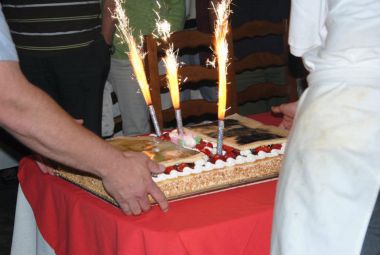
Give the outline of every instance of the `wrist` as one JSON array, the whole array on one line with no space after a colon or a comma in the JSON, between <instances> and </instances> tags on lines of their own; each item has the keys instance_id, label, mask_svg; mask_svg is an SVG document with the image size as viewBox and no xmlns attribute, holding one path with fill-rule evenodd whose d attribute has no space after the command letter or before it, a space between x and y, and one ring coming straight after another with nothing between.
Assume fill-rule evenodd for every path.
<instances>
[{"instance_id":1,"label":"wrist","mask_svg":"<svg viewBox=\"0 0 380 255\"><path fill-rule=\"evenodd\" d=\"M96 173L94 173L102 179L106 178L111 174L115 172L119 169L120 169L120 164L123 164L125 158L122 151L118 151L120 150L111 147L109 153L105 153L102 155L108 155L104 157L103 158L102 156L103 160L100 160L96 167L96 169L94 169Z\"/></svg>"}]
</instances>

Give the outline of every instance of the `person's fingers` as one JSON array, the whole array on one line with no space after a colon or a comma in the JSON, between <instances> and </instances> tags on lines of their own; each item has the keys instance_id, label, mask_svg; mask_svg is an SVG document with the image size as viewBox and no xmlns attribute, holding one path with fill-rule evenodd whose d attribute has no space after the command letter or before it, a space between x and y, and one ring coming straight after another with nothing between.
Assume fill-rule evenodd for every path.
<instances>
[{"instance_id":1,"label":"person's fingers","mask_svg":"<svg viewBox=\"0 0 380 255\"><path fill-rule=\"evenodd\" d=\"M39 161L37 160L35 161L40 169L44 174L48 174L49 172L48 167Z\"/></svg>"},{"instance_id":2,"label":"person's fingers","mask_svg":"<svg viewBox=\"0 0 380 255\"><path fill-rule=\"evenodd\" d=\"M139 204L141 209L145 212L149 211L151 207L151 205L148 200L146 196L144 199L142 199L138 200Z\"/></svg>"},{"instance_id":3,"label":"person's fingers","mask_svg":"<svg viewBox=\"0 0 380 255\"><path fill-rule=\"evenodd\" d=\"M292 126L292 120L288 120L284 119L281 124L282 124L283 128L287 130L290 130Z\"/></svg>"},{"instance_id":4,"label":"person's fingers","mask_svg":"<svg viewBox=\"0 0 380 255\"><path fill-rule=\"evenodd\" d=\"M165 171L165 167L163 165L155 164L154 165L150 165L148 169L149 169L150 172L156 174L163 173Z\"/></svg>"},{"instance_id":5,"label":"person's fingers","mask_svg":"<svg viewBox=\"0 0 380 255\"><path fill-rule=\"evenodd\" d=\"M129 207L128 203L119 203L119 205L123 212L128 215L132 215L132 213Z\"/></svg>"},{"instance_id":6,"label":"person's fingers","mask_svg":"<svg viewBox=\"0 0 380 255\"><path fill-rule=\"evenodd\" d=\"M283 120L278 126L279 128L286 129L286 126Z\"/></svg>"},{"instance_id":7,"label":"person's fingers","mask_svg":"<svg viewBox=\"0 0 380 255\"><path fill-rule=\"evenodd\" d=\"M281 109L280 106L272 106L271 109L272 112L277 113L281 113Z\"/></svg>"},{"instance_id":8,"label":"person's fingers","mask_svg":"<svg viewBox=\"0 0 380 255\"><path fill-rule=\"evenodd\" d=\"M140 205L136 199L135 198L131 198L128 200L128 204L131 211L133 215L137 215L141 214L142 211Z\"/></svg>"},{"instance_id":9,"label":"person's fingers","mask_svg":"<svg viewBox=\"0 0 380 255\"><path fill-rule=\"evenodd\" d=\"M46 174L54 175L54 170L50 165L50 164L49 160L45 158L38 154L35 154L34 157L34 159L37 164L42 172Z\"/></svg>"},{"instance_id":10,"label":"person's fingers","mask_svg":"<svg viewBox=\"0 0 380 255\"><path fill-rule=\"evenodd\" d=\"M286 122L285 124L285 128L288 130L290 130L292 126L292 123L290 122Z\"/></svg>"},{"instance_id":11,"label":"person's fingers","mask_svg":"<svg viewBox=\"0 0 380 255\"><path fill-rule=\"evenodd\" d=\"M163 192L159 189L155 183L153 183L152 187L151 187L149 192L153 198L159 205L162 211L167 212L169 207L168 202Z\"/></svg>"},{"instance_id":12,"label":"person's fingers","mask_svg":"<svg viewBox=\"0 0 380 255\"><path fill-rule=\"evenodd\" d=\"M149 169L151 173L158 173L156 174L164 172L165 168L163 165L158 164L153 161L149 160L148 165L148 169Z\"/></svg>"}]
</instances>

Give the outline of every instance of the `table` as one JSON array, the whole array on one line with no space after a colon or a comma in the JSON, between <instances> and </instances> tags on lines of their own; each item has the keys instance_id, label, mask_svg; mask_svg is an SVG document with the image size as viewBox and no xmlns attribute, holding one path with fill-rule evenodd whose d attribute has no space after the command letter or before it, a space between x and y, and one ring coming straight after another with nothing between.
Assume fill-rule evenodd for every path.
<instances>
[{"instance_id":1,"label":"table","mask_svg":"<svg viewBox=\"0 0 380 255\"><path fill-rule=\"evenodd\" d=\"M175 255L208 254L269 254L271 226L275 193L276 180L271 180L239 188L184 200L171 202L169 211L163 214L156 205L150 212L139 216L126 216L117 208L79 188L57 177L43 174L29 157L20 161L19 178L21 190L20 201L24 195L34 214L35 222L43 238L56 254L131 254L135 255L146 254L171 254ZM277 124L280 120L271 118L268 114L256 115L255 118L270 124ZM13 246L21 245L14 241ZM20 217L16 217L16 226Z\"/></svg>"}]
</instances>

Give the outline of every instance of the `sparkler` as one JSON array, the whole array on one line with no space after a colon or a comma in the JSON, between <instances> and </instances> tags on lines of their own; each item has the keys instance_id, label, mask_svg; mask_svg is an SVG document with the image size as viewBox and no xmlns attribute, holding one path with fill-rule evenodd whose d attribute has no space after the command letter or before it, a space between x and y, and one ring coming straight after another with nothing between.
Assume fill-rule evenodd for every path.
<instances>
[{"instance_id":1,"label":"sparkler","mask_svg":"<svg viewBox=\"0 0 380 255\"><path fill-rule=\"evenodd\" d=\"M177 57L176 53L173 48L173 45L169 45L169 48L165 50L165 56L163 59L164 64L166 68L166 76L173 106L175 110L175 114L177 125L177 129L179 136L183 137L183 126L180 105L179 81L178 74L178 66ZM156 24L158 34L164 41L168 40L171 34L170 29L170 24L165 20L159 20Z\"/></svg>"},{"instance_id":2,"label":"sparkler","mask_svg":"<svg viewBox=\"0 0 380 255\"><path fill-rule=\"evenodd\" d=\"M181 114L180 103L179 83L178 78L178 63L176 57L176 55L173 49L173 46L170 46L168 50L166 50L166 54L164 58L163 59L166 69L166 76L168 83L168 85L173 106L175 110L175 115L176 117L178 134L183 137L183 127Z\"/></svg>"},{"instance_id":3,"label":"sparkler","mask_svg":"<svg viewBox=\"0 0 380 255\"><path fill-rule=\"evenodd\" d=\"M215 31L214 52L215 53L218 66L218 78L219 82L218 87L218 128L217 151L218 155L222 155L223 132L224 126L224 122L226 107L227 87L226 89L227 81L228 52L228 44L226 38L228 31L228 19L231 12L230 8L231 0L221 0L220 2L213 6L216 18L214 27Z\"/></svg>"},{"instance_id":4,"label":"sparkler","mask_svg":"<svg viewBox=\"0 0 380 255\"><path fill-rule=\"evenodd\" d=\"M124 11L119 0L115 0L115 10L114 17L118 22L116 27L120 33L121 39L126 42L129 48L128 56L133 68L134 73L139 85L146 103L148 106L156 134L157 136L161 136L161 132L158 123L157 119L152 103L149 87L147 80L143 62L144 54L140 46L136 42L132 34L132 30L129 24L129 20Z\"/></svg>"}]
</instances>

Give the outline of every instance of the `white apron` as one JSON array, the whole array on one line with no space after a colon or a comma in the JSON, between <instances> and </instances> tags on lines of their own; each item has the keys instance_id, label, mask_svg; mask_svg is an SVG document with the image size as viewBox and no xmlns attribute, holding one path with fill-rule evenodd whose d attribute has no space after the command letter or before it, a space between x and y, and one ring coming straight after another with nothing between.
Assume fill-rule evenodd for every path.
<instances>
[{"instance_id":1,"label":"white apron","mask_svg":"<svg viewBox=\"0 0 380 255\"><path fill-rule=\"evenodd\" d=\"M309 85L299 102L297 114L289 139L286 155L277 190L271 249L271 255L359 255L380 186L380 0L292 0L291 24L289 41L293 54L303 57L305 63L310 72L308 79Z\"/></svg>"}]
</instances>

